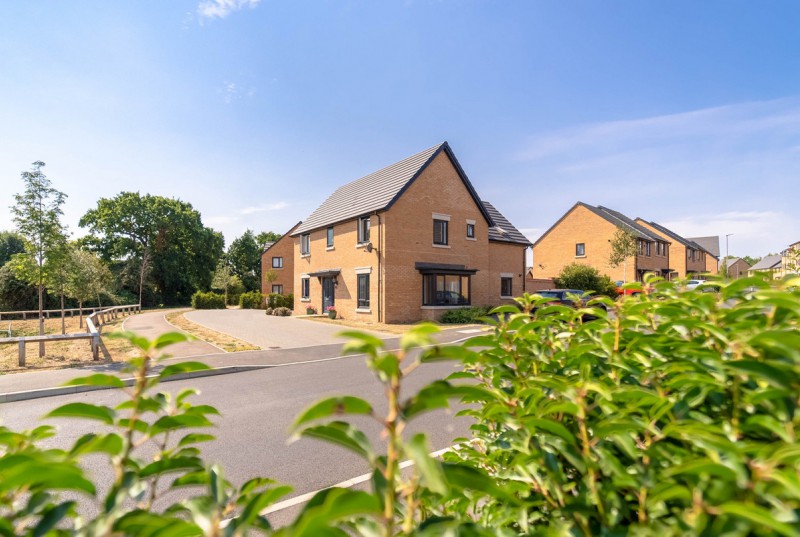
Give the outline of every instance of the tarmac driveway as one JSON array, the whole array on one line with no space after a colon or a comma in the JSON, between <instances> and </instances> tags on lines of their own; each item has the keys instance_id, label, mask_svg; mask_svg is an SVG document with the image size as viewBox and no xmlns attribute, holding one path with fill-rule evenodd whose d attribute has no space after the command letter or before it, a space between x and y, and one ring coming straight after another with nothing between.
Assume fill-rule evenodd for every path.
<instances>
[{"instance_id":1,"label":"tarmac driveway","mask_svg":"<svg viewBox=\"0 0 800 537\"><path fill-rule=\"evenodd\" d=\"M268 316L262 310L244 309L242 310L197 310L189 311L184 314L187 319L195 323L253 344L265 349L283 349L342 343L347 340L335 335L348 328L301 318ZM385 339L398 337L393 334L369 332L379 338Z\"/></svg>"}]
</instances>

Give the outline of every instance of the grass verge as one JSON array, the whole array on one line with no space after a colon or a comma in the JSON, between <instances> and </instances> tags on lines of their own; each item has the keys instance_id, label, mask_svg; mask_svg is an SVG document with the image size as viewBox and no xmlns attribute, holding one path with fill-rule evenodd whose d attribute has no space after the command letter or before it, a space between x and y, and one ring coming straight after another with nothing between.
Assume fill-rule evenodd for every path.
<instances>
[{"instance_id":1,"label":"grass verge","mask_svg":"<svg viewBox=\"0 0 800 537\"><path fill-rule=\"evenodd\" d=\"M262 348L249 343L235 338L231 336L208 328L193 322L185 318L184 311L176 311L178 312L167 313L165 317L168 322L199 339L211 344L228 352L237 352L253 350L260 350Z\"/></svg>"}]
</instances>

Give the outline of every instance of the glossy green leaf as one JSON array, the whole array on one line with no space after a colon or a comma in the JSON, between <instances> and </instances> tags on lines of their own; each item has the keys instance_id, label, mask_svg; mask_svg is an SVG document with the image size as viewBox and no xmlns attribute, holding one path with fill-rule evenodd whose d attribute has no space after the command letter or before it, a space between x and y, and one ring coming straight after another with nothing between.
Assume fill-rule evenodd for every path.
<instances>
[{"instance_id":1,"label":"glossy green leaf","mask_svg":"<svg viewBox=\"0 0 800 537\"><path fill-rule=\"evenodd\" d=\"M185 362L180 362L166 366L158 374L160 379L166 379L172 376L187 373L210 370L211 368L207 365L203 363L194 361L187 361Z\"/></svg>"},{"instance_id":2,"label":"glossy green leaf","mask_svg":"<svg viewBox=\"0 0 800 537\"><path fill-rule=\"evenodd\" d=\"M114 410L106 406L75 402L60 406L48 413L46 417L71 418L76 418L97 420L110 425L114 422L116 415Z\"/></svg>"},{"instance_id":3,"label":"glossy green leaf","mask_svg":"<svg viewBox=\"0 0 800 537\"><path fill-rule=\"evenodd\" d=\"M121 388L125 387L125 383L118 377L114 375L104 374L95 374L87 376L76 378L64 383L64 386L104 386L116 388Z\"/></svg>"},{"instance_id":4,"label":"glossy green leaf","mask_svg":"<svg viewBox=\"0 0 800 537\"><path fill-rule=\"evenodd\" d=\"M298 416L291 428L295 429L304 424L324 418L346 414L358 414L367 415L372 414L373 410L372 406L366 401L357 397L347 396L341 396L324 399L315 403Z\"/></svg>"}]
</instances>

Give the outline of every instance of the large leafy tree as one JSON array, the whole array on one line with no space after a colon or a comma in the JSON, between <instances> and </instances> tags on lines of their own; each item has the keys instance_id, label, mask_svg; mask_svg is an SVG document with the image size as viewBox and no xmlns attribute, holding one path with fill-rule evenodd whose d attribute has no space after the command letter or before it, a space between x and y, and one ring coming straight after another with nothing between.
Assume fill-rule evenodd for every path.
<instances>
[{"instance_id":1,"label":"large leafy tree","mask_svg":"<svg viewBox=\"0 0 800 537\"><path fill-rule=\"evenodd\" d=\"M6 264L14 254L24 253L25 251L24 237L17 233L6 231L2 231L0 234L0 267Z\"/></svg>"},{"instance_id":2,"label":"large leafy tree","mask_svg":"<svg viewBox=\"0 0 800 537\"><path fill-rule=\"evenodd\" d=\"M261 232L256 235L255 239L262 251L267 243L272 243L276 242L280 239L282 235L271 231Z\"/></svg>"},{"instance_id":3,"label":"large leafy tree","mask_svg":"<svg viewBox=\"0 0 800 537\"><path fill-rule=\"evenodd\" d=\"M30 171L22 172L21 177L26 189L22 194L15 194L15 204L10 208L17 230L26 240L24 254L36 268L31 271L25 271L21 273L27 281L36 285L38 289L39 319L39 335L44 334L44 319L43 312L45 281L46 277L45 266L48 256L52 256L59 251L66 239L66 230L60 219L63 214L61 207L65 201L66 195L52 187L52 183L41 170L46 164L37 160ZM39 344L39 356L44 356L44 341Z\"/></svg>"},{"instance_id":4,"label":"large leafy tree","mask_svg":"<svg viewBox=\"0 0 800 537\"><path fill-rule=\"evenodd\" d=\"M257 241L253 231L248 229L239 237L234 240L229 247L227 255L233 274L237 275L242 281L247 291L260 290L261 274L261 255L263 248Z\"/></svg>"},{"instance_id":5,"label":"large leafy tree","mask_svg":"<svg viewBox=\"0 0 800 537\"><path fill-rule=\"evenodd\" d=\"M197 289L207 289L211 282L212 274L223 251L224 242L221 234L203 225L200 213L188 203L180 200L150 195L142 195L137 192L123 192L112 198L99 200L96 208L88 211L79 222L80 227L88 227L90 235L83 243L95 250L104 261L119 264L135 264L139 271L138 293L141 302L144 287L148 282L152 286L156 299L168 304L179 304L188 303L190 297Z\"/></svg>"}]
</instances>

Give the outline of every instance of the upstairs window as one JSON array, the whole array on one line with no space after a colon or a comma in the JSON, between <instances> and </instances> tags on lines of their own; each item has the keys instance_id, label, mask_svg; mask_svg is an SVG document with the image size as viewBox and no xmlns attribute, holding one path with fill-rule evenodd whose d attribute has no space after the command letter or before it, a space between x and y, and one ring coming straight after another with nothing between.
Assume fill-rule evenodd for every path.
<instances>
[{"instance_id":1,"label":"upstairs window","mask_svg":"<svg viewBox=\"0 0 800 537\"><path fill-rule=\"evenodd\" d=\"M301 255L310 255L310 234L301 234Z\"/></svg>"},{"instance_id":2,"label":"upstairs window","mask_svg":"<svg viewBox=\"0 0 800 537\"><path fill-rule=\"evenodd\" d=\"M272 293L275 294L283 294L283 285L277 284L273 284L272 287Z\"/></svg>"},{"instance_id":3,"label":"upstairs window","mask_svg":"<svg viewBox=\"0 0 800 537\"><path fill-rule=\"evenodd\" d=\"M276 268L280 269L283 268L283 257L272 257L272 268Z\"/></svg>"},{"instance_id":4,"label":"upstairs window","mask_svg":"<svg viewBox=\"0 0 800 537\"><path fill-rule=\"evenodd\" d=\"M448 226L449 222L445 220L433 219L433 244L438 245L448 245Z\"/></svg>"},{"instance_id":5,"label":"upstairs window","mask_svg":"<svg viewBox=\"0 0 800 537\"><path fill-rule=\"evenodd\" d=\"M370 216L360 217L358 223L358 243L365 243L370 241Z\"/></svg>"},{"instance_id":6,"label":"upstairs window","mask_svg":"<svg viewBox=\"0 0 800 537\"><path fill-rule=\"evenodd\" d=\"M576 248L575 253L576 257L586 256L585 255L585 243L576 243Z\"/></svg>"},{"instance_id":7,"label":"upstairs window","mask_svg":"<svg viewBox=\"0 0 800 537\"><path fill-rule=\"evenodd\" d=\"M475 238L475 224L471 223L467 223L466 232L467 239L468 238Z\"/></svg>"},{"instance_id":8,"label":"upstairs window","mask_svg":"<svg viewBox=\"0 0 800 537\"><path fill-rule=\"evenodd\" d=\"M332 248L334 245L334 229L332 226L327 228L326 233L327 242L326 243L327 248Z\"/></svg>"},{"instance_id":9,"label":"upstairs window","mask_svg":"<svg viewBox=\"0 0 800 537\"><path fill-rule=\"evenodd\" d=\"M648 242L645 243L645 255L649 257L650 255L651 257L651 245L652 243L648 241Z\"/></svg>"}]
</instances>

